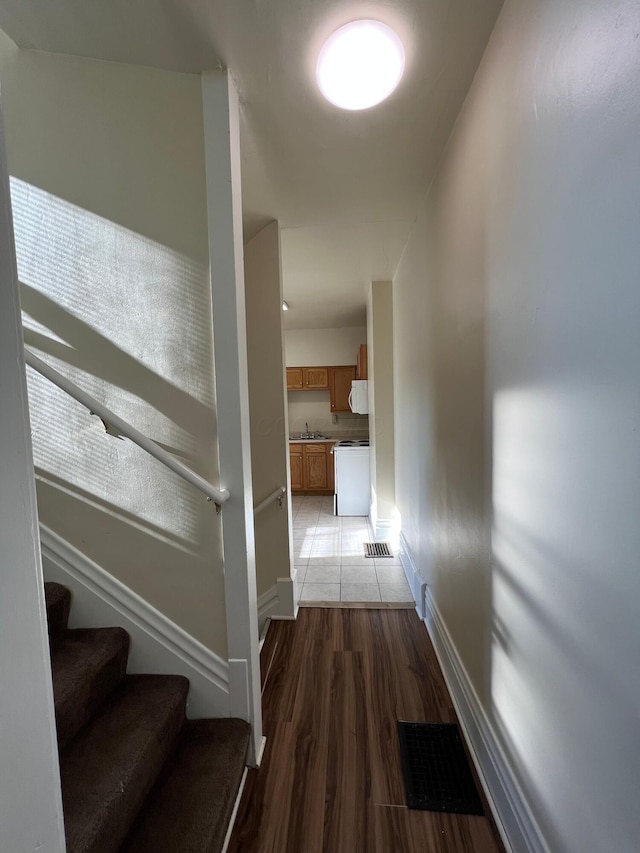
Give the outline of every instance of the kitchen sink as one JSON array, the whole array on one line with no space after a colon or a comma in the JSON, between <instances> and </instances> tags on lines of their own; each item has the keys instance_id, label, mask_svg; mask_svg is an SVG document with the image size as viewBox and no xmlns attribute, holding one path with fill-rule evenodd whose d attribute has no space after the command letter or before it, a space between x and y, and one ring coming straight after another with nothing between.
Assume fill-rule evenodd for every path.
<instances>
[{"instance_id":1,"label":"kitchen sink","mask_svg":"<svg viewBox=\"0 0 640 853\"><path fill-rule=\"evenodd\" d=\"M292 440L313 440L326 439L327 437L318 433L308 433L304 434L302 433L298 435Z\"/></svg>"}]
</instances>

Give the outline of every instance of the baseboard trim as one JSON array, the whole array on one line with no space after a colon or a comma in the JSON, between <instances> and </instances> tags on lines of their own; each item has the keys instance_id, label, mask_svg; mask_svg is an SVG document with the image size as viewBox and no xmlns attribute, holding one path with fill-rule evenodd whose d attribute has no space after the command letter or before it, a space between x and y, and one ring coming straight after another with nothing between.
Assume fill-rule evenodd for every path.
<instances>
[{"instance_id":1,"label":"baseboard trim","mask_svg":"<svg viewBox=\"0 0 640 853\"><path fill-rule=\"evenodd\" d=\"M275 585L271 587L258 598L258 618L259 630L261 633L267 619L284 620L292 620L296 618L298 607L295 592L295 578L287 577L277 579Z\"/></svg>"},{"instance_id":2,"label":"baseboard trim","mask_svg":"<svg viewBox=\"0 0 640 853\"><path fill-rule=\"evenodd\" d=\"M513 853L551 853L549 848L535 819L528 808L522 791L512 771L489 719L468 676L445 624L428 587L424 595L425 609L424 622L432 642L475 765L505 847Z\"/></svg>"},{"instance_id":3,"label":"baseboard trim","mask_svg":"<svg viewBox=\"0 0 640 853\"><path fill-rule=\"evenodd\" d=\"M248 773L248 768L245 767L238 791L222 848L221 853L227 853L234 827L236 822L239 809L243 794Z\"/></svg>"},{"instance_id":4,"label":"baseboard trim","mask_svg":"<svg viewBox=\"0 0 640 853\"><path fill-rule=\"evenodd\" d=\"M126 629L132 638L128 666L128 672L178 674L186 676L191 681L187 709L190 718L230 715L229 682L229 664L198 641L133 591L44 525L40 525L44 578L64 584L72 590L73 601L70 619L70 627L96 626L103 627L118 625Z\"/></svg>"},{"instance_id":5,"label":"baseboard trim","mask_svg":"<svg viewBox=\"0 0 640 853\"><path fill-rule=\"evenodd\" d=\"M414 600L416 604L416 609L420 619L425 619L425 598L426 584L420 575L413 560L410 549L402 532L399 533L399 553L400 561L402 566Z\"/></svg>"},{"instance_id":6,"label":"baseboard trim","mask_svg":"<svg viewBox=\"0 0 640 853\"><path fill-rule=\"evenodd\" d=\"M266 736L262 736L258 751L256 757L256 764L255 766L257 770L261 765L264 754L266 747L267 740Z\"/></svg>"},{"instance_id":7,"label":"baseboard trim","mask_svg":"<svg viewBox=\"0 0 640 853\"><path fill-rule=\"evenodd\" d=\"M273 585L257 599L259 631L261 635L265 623L268 618L272 618L272 615L279 609L279 599L276 585Z\"/></svg>"},{"instance_id":8,"label":"baseboard trim","mask_svg":"<svg viewBox=\"0 0 640 853\"><path fill-rule=\"evenodd\" d=\"M393 543L396 537L395 524L394 520L377 517L375 520L371 517L371 523L374 530L374 538L377 540L387 540Z\"/></svg>"}]
</instances>

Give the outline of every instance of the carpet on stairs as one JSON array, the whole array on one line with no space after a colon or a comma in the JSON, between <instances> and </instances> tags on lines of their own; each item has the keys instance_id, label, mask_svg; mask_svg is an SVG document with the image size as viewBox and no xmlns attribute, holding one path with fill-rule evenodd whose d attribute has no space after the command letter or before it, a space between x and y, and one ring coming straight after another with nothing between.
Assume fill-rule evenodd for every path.
<instances>
[{"instance_id":1,"label":"carpet on stairs","mask_svg":"<svg viewBox=\"0 0 640 853\"><path fill-rule=\"evenodd\" d=\"M71 597L64 585L47 583L45 590L50 637L56 720L59 743L62 787L68 853L220 853L245 766L251 726L237 719L186 720L187 679L180 676L125 675L130 636L120 628L67 629Z\"/></svg>"}]
</instances>

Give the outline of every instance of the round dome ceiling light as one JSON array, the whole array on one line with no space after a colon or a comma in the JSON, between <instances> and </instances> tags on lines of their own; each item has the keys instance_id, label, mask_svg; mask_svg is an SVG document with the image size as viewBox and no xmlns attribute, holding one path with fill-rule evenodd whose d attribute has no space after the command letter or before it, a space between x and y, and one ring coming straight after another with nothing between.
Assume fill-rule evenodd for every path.
<instances>
[{"instance_id":1,"label":"round dome ceiling light","mask_svg":"<svg viewBox=\"0 0 640 853\"><path fill-rule=\"evenodd\" d=\"M316 76L321 93L334 105L346 110L363 110L378 104L387 98L399 84L404 70L405 58L402 42L393 30L383 23L372 20L358 20L343 26L333 33L325 43L319 55L316 68Z\"/></svg>"}]
</instances>

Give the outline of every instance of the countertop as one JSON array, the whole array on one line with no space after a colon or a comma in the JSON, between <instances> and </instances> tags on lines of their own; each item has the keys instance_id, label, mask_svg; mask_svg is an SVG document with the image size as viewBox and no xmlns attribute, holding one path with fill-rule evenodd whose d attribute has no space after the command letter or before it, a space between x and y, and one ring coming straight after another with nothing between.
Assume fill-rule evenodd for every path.
<instances>
[{"instance_id":1,"label":"countertop","mask_svg":"<svg viewBox=\"0 0 640 853\"><path fill-rule=\"evenodd\" d=\"M324 438L307 439L293 438L289 438L289 443L299 443L308 444L327 443L336 442L342 439L328 438Z\"/></svg>"},{"instance_id":2,"label":"countertop","mask_svg":"<svg viewBox=\"0 0 640 853\"><path fill-rule=\"evenodd\" d=\"M311 444L324 443L332 443L345 440L369 440L369 434L361 432L357 433L351 433L338 433L328 437L312 439L302 439L294 437L289 437L289 443Z\"/></svg>"}]
</instances>

